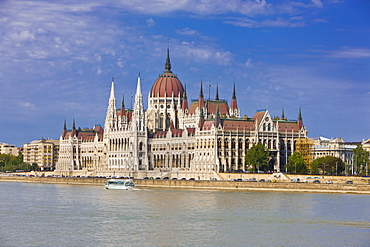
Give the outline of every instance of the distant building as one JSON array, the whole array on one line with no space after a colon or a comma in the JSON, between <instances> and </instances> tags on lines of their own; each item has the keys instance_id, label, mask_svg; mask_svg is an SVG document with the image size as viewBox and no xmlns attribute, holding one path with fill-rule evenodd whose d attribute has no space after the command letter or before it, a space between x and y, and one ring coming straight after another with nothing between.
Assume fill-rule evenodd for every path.
<instances>
[{"instance_id":1,"label":"distant building","mask_svg":"<svg viewBox=\"0 0 370 247\"><path fill-rule=\"evenodd\" d=\"M50 171L54 170L59 156L59 140L41 139L43 140L35 140L29 143L24 143L23 154L23 161L30 164L36 163L39 167L39 170L44 171Z\"/></svg>"},{"instance_id":2,"label":"distant building","mask_svg":"<svg viewBox=\"0 0 370 247\"><path fill-rule=\"evenodd\" d=\"M0 143L0 154L8 154L12 155L17 156L19 151L19 148L15 147L15 145L13 145L5 143Z\"/></svg>"},{"instance_id":3,"label":"distant building","mask_svg":"<svg viewBox=\"0 0 370 247\"><path fill-rule=\"evenodd\" d=\"M99 126L86 130L77 130L74 123L71 131L65 127L60 138L60 157L56 169L65 175L80 171L88 175L96 175L105 173L114 174L124 174L137 177L142 176L193 176L197 178L207 178L219 172L230 172L250 169L245 161L245 154L256 143L262 143L270 151L271 157L268 163L268 170L273 171L280 171L284 166L289 156L294 152L297 138L307 138L307 131L303 123L300 108L297 120L287 120L284 115L280 118L271 116L268 109L258 110L252 118L241 117L237 102L235 83L233 87L230 106L226 100L220 99L217 85L214 99L210 100L204 98L202 81L200 84L199 96L196 100L188 101L186 89L178 78L171 70L169 51L168 49L164 72L155 80L148 96L148 107L145 111L141 87L141 79L139 74L133 109L126 109L123 98L121 106L117 109L115 93L115 83L113 79L105 121L104 130Z\"/></svg>"},{"instance_id":4,"label":"distant building","mask_svg":"<svg viewBox=\"0 0 370 247\"><path fill-rule=\"evenodd\" d=\"M346 169L349 171L353 169L354 162L353 158L354 154L353 151L357 146L361 144L361 142L346 142L341 138L329 139L321 136L314 140L314 159L327 156L332 156L341 159L346 165Z\"/></svg>"},{"instance_id":5,"label":"distant building","mask_svg":"<svg viewBox=\"0 0 370 247\"><path fill-rule=\"evenodd\" d=\"M103 158L104 156L103 151L104 147L103 138L103 134L104 132L102 127L96 126L92 129L76 129L74 121L72 130L67 130L65 122L64 129L60 139L60 143L59 158L57 168L57 170L67 171L80 170L91 171L104 170L104 165Z\"/></svg>"},{"instance_id":6,"label":"distant building","mask_svg":"<svg viewBox=\"0 0 370 247\"><path fill-rule=\"evenodd\" d=\"M364 150L368 151L370 154L370 139L366 140L363 140L361 144Z\"/></svg>"}]
</instances>

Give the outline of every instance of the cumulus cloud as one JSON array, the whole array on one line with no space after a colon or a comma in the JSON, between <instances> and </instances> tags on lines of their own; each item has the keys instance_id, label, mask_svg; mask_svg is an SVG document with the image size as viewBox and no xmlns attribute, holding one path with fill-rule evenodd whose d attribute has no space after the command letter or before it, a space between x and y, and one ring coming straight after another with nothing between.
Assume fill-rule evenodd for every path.
<instances>
[{"instance_id":1,"label":"cumulus cloud","mask_svg":"<svg viewBox=\"0 0 370 247\"><path fill-rule=\"evenodd\" d=\"M198 31L194 30L191 29L187 27L188 28L184 28L180 30L176 30L176 34L177 33L181 35L191 36L195 36L201 34Z\"/></svg>"},{"instance_id":2,"label":"cumulus cloud","mask_svg":"<svg viewBox=\"0 0 370 247\"><path fill-rule=\"evenodd\" d=\"M232 53L228 51L217 50L217 49L212 47L206 46L196 46L192 44L188 45L184 45L180 48L183 50L183 56L185 56L191 58L197 62L210 62L215 64L226 65L230 63L232 59Z\"/></svg>"},{"instance_id":3,"label":"cumulus cloud","mask_svg":"<svg viewBox=\"0 0 370 247\"><path fill-rule=\"evenodd\" d=\"M147 26L150 27L154 26L155 24L155 20L154 22L153 18L150 18L146 20Z\"/></svg>"},{"instance_id":4,"label":"cumulus cloud","mask_svg":"<svg viewBox=\"0 0 370 247\"><path fill-rule=\"evenodd\" d=\"M252 58L248 58L244 65L246 66L244 67L251 68L255 66L252 64Z\"/></svg>"},{"instance_id":5,"label":"cumulus cloud","mask_svg":"<svg viewBox=\"0 0 370 247\"><path fill-rule=\"evenodd\" d=\"M20 103L20 106L24 107L28 109L33 109L31 110L35 109L35 105L29 102L24 102Z\"/></svg>"}]
</instances>

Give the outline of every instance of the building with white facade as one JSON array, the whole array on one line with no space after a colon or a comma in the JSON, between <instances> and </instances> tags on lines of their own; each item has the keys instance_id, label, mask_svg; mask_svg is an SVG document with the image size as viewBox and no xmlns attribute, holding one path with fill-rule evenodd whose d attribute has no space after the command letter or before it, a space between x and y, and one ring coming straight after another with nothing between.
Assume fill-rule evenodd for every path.
<instances>
[{"instance_id":1,"label":"building with white facade","mask_svg":"<svg viewBox=\"0 0 370 247\"><path fill-rule=\"evenodd\" d=\"M59 156L59 140L41 139L43 140L35 140L29 143L25 143L23 149L23 161L31 165L35 163L39 166L39 170L44 171L50 171L55 170L56 164L58 160Z\"/></svg>"},{"instance_id":2,"label":"building with white facade","mask_svg":"<svg viewBox=\"0 0 370 247\"><path fill-rule=\"evenodd\" d=\"M198 99L189 102L187 96L186 89L176 75L172 72L168 49L164 71L155 81L148 96L148 105L145 111L141 88L140 75L137 80L137 87L133 109L126 109L123 98L121 106L117 108L115 92L115 83L113 79L111 89L105 121L104 130L99 126L89 130L77 130L74 123L71 131L67 130L66 125L60 138L60 156L56 169L62 174L68 175L72 172L81 172L87 175L112 174L121 174L129 176L191 176L199 178L206 178L220 172L232 172L238 170L245 170L249 168L245 161L245 154L253 145L259 142L265 145L269 149L271 156L268 165L269 171L280 171L295 148L295 141L299 138L307 138L307 131L303 123L300 108L297 120L287 120L284 115L280 118L271 116L268 109L258 110L252 118L241 117L237 102L236 87L234 83L230 106L226 100L220 99L217 87L215 97L211 100L205 100L203 93L203 86L201 81Z\"/></svg>"},{"instance_id":3,"label":"building with white facade","mask_svg":"<svg viewBox=\"0 0 370 247\"><path fill-rule=\"evenodd\" d=\"M5 143L1 143L0 141L0 154L9 154L15 156L17 156L19 151L19 148L15 147L15 145Z\"/></svg>"}]
</instances>

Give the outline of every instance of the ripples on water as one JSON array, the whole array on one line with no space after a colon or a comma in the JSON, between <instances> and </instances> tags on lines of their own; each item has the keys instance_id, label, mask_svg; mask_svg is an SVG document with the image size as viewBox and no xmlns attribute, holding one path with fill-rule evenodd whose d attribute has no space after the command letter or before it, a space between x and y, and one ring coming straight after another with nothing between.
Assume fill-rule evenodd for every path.
<instances>
[{"instance_id":1,"label":"ripples on water","mask_svg":"<svg viewBox=\"0 0 370 247\"><path fill-rule=\"evenodd\" d=\"M223 246L370 246L370 208L368 195L325 194L303 193L256 192L156 189L144 189L137 191L111 191L98 186L87 186L0 182L0 246Z\"/></svg>"}]
</instances>

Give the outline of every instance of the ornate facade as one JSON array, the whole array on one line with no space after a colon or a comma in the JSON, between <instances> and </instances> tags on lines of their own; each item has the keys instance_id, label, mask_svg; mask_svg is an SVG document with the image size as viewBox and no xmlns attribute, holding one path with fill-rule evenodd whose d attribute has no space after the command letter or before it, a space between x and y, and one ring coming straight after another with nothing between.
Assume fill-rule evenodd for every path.
<instances>
[{"instance_id":1,"label":"ornate facade","mask_svg":"<svg viewBox=\"0 0 370 247\"><path fill-rule=\"evenodd\" d=\"M246 151L259 142L264 144L271 154L268 166L270 171L280 171L295 148L295 143L298 138L307 138L307 131L303 124L300 108L297 121L287 120L284 115L280 118L272 118L267 108L257 111L252 118L240 117L236 94L236 88L234 83L230 106L226 100L220 99L217 86L215 98L211 100L204 99L202 82L200 82L200 89L198 99L188 102L186 89L176 75L172 74L169 52L168 48L164 72L155 81L148 96L148 107L145 111L141 89L140 74L138 78L134 105L133 109L126 109L123 98L120 109L116 109L115 84L113 79L108 105L104 129L96 127L92 130L78 131L74 128L70 131L64 130L60 139L60 159L56 169L62 172L79 170L87 171L91 174L108 173L144 176L148 174L169 175L173 177L190 175L200 178L205 178L220 172L230 172L249 169L245 163L245 157Z\"/></svg>"}]
</instances>

